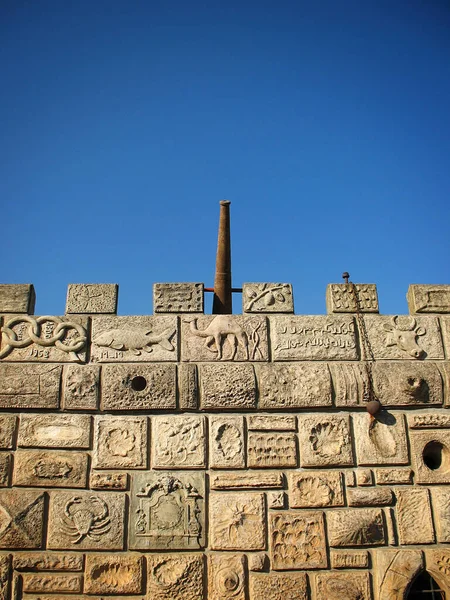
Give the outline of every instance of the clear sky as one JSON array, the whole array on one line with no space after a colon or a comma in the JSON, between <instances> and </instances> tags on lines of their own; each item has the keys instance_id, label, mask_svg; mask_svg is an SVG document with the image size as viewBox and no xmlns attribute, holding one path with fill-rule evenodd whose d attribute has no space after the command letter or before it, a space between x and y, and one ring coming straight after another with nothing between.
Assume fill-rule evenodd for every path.
<instances>
[{"instance_id":1,"label":"clear sky","mask_svg":"<svg viewBox=\"0 0 450 600\"><path fill-rule=\"evenodd\" d=\"M450 0L324 0L320 1L216 0L1 0L0 5L0 184L2 239L1 282L36 284L38 314L63 314L67 283L118 282L120 314L150 314L153 282L200 281L213 286L219 199L231 199L233 282L292 282L298 314L324 314L326 283L341 281L342 271L349 271L354 282L377 283L382 313L405 313L405 296L409 283L450 283ZM234 312L241 312L241 298L236 296Z\"/></svg>"}]
</instances>

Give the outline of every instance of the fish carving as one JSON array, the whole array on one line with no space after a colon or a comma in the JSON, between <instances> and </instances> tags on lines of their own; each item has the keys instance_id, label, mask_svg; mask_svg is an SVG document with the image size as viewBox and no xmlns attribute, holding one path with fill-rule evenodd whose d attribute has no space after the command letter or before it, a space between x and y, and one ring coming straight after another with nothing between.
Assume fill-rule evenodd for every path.
<instances>
[{"instance_id":1,"label":"fish carving","mask_svg":"<svg viewBox=\"0 0 450 600\"><path fill-rule=\"evenodd\" d=\"M141 349L149 353L153 350L151 346L155 345L159 345L166 350L170 351L174 351L174 347L170 340L175 335L175 329L170 328L163 331L162 333L153 335L151 330L146 332L136 329L126 328L128 329L112 329L99 333L93 340L94 344L103 347L109 347L117 350L130 351L137 356L141 355Z\"/></svg>"}]
</instances>

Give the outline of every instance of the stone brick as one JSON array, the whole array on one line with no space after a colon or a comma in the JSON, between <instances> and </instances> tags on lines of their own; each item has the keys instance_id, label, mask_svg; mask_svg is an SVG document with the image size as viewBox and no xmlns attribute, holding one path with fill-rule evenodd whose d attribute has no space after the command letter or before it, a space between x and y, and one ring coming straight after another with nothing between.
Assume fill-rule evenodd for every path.
<instances>
[{"instance_id":1,"label":"stone brick","mask_svg":"<svg viewBox=\"0 0 450 600\"><path fill-rule=\"evenodd\" d=\"M151 554L147 556L148 580L148 592L147 597L153 600L203 600L204 596L203 591L203 581L204 563L203 554L172 554Z\"/></svg>"},{"instance_id":2,"label":"stone brick","mask_svg":"<svg viewBox=\"0 0 450 600\"><path fill-rule=\"evenodd\" d=\"M0 284L0 313L15 313L34 314L35 302L35 292L33 284Z\"/></svg>"},{"instance_id":3,"label":"stone brick","mask_svg":"<svg viewBox=\"0 0 450 600\"><path fill-rule=\"evenodd\" d=\"M223 493L218 492L210 494L210 538L211 548L215 550L261 550L265 548L266 540L265 509L265 502L264 495L260 493Z\"/></svg>"},{"instance_id":4,"label":"stone brick","mask_svg":"<svg viewBox=\"0 0 450 600\"><path fill-rule=\"evenodd\" d=\"M273 509L284 509L286 501L286 494L282 491L273 491L271 492L267 492L267 504L268 508Z\"/></svg>"},{"instance_id":5,"label":"stone brick","mask_svg":"<svg viewBox=\"0 0 450 600\"><path fill-rule=\"evenodd\" d=\"M27 549L40 548L42 543L43 535L44 501L44 493L28 490L16 489L0 490L0 548L14 548Z\"/></svg>"},{"instance_id":6,"label":"stone brick","mask_svg":"<svg viewBox=\"0 0 450 600\"><path fill-rule=\"evenodd\" d=\"M269 432L249 432L248 437L248 466L251 468L273 468L296 467L298 462L297 453L297 442L296 435L291 433Z\"/></svg>"},{"instance_id":7,"label":"stone brick","mask_svg":"<svg viewBox=\"0 0 450 600\"><path fill-rule=\"evenodd\" d=\"M359 551L349 551L331 550L330 557L331 568L336 569L344 569L367 568L369 567L369 555L368 551L361 550Z\"/></svg>"},{"instance_id":8,"label":"stone brick","mask_svg":"<svg viewBox=\"0 0 450 600\"><path fill-rule=\"evenodd\" d=\"M21 414L18 438L18 446L26 447L73 448L90 448L90 440L91 417L87 415L71 414Z\"/></svg>"},{"instance_id":9,"label":"stone brick","mask_svg":"<svg viewBox=\"0 0 450 600\"><path fill-rule=\"evenodd\" d=\"M128 473L119 473L91 472L90 480L89 485L91 489L106 490L120 490L124 491L128 489Z\"/></svg>"},{"instance_id":10,"label":"stone brick","mask_svg":"<svg viewBox=\"0 0 450 600\"><path fill-rule=\"evenodd\" d=\"M450 430L425 430L423 431L411 431L410 434L412 458L416 477L416 483L426 484L441 483L450 483Z\"/></svg>"},{"instance_id":11,"label":"stone brick","mask_svg":"<svg viewBox=\"0 0 450 600\"><path fill-rule=\"evenodd\" d=\"M17 423L17 419L16 415L8 414L2 414L0 417L0 448L5 449L9 449L13 448L16 430Z\"/></svg>"},{"instance_id":12,"label":"stone brick","mask_svg":"<svg viewBox=\"0 0 450 600\"><path fill-rule=\"evenodd\" d=\"M370 399L368 371L364 363L356 362L337 362L329 364L332 377L335 403L337 407L358 406L364 405Z\"/></svg>"},{"instance_id":13,"label":"stone brick","mask_svg":"<svg viewBox=\"0 0 450 600\"><path fill-rule=\"evenodd\" d=\"M373 587L379 591L379 598L400 598L405 596L411 585L411 583L423 568L424 564L422 551L416 550L406 550L400 549L392 550L385 549L379 550L375 553L375 571L376 580Z\"/></svg>"},{"instance_id":14,"label":"stone brick","mask_svg":"<svg viewBox=\"0 0 450 600\"><path fill-rule=\"evenodd\" d=\"M435 537L431 513L431 509L428 490L419 488L411 489L404 488L396 492L397 502L397 520L399 536L399 541L401 545L421 544L429 544L435 542Z\"/></svg>"},{"instance_id":15,"label":"stone brick","mask_svg":"<svg viewBox=\"0 0 450 600\"><path fill-rule=\"evenodd\" d=\"M403 469L389 468L381 468L379 469L375 469L375 473L376 483L379 485L407 485L412 483L412 478L413 474L412 470L407 468Z\"/></svg>"},{"instance_id":16,"label":"stone brick","mask_svg":"<svg viewBox=\"0 0 450 600\"><path fill-rule=\"evenodd\" d=\"M210 444L210 464L211 468L245 468L244 439L244 421L243 417L237 416L214 416L210 418L210 434L209 438Z\"/></svg>"},{"instance_id":17,"label":"stone brick","mask_svg":"<svg viewBox=\"0 0 450 600\"><path fill-rule=\"evenodd\" d=\"M248 571L254 571L258 572L265 571L268 563L268 555L264 552L252 552L247 555L248 567Z\"/></svg>"},{"instance_id":18,"label":"stone brick","mask_svg":"<svg viewBox=\"0 0 450 600\"><path fill-rule=\"evenodd\" d=\"M450 313L450 285L420 285L414 284L409 286L407 296L409 310L411 314L422 313Z\"/></svg>"},{"instance_id":19,"label":"stone brick","mask_svg":"<svg viewBox=\"0 0 450 600\"><path fill-rule=\"evenodd\" d=\"M210 485L212 489L252 489L265 488L269 489L276 488L283 488L283 473L271 472L248 472L240 472L236 473L232 472L226 473L215 473L210 475Z\"/></svg>"},{"instance_id":20,"label":"stone brick","mask_svg":"<svg viewBox=\"0 0 450 600\"><path fill-rule=\"evenodd\" d=\"M292 288L291 284L285 283L244 283L242 295L244 313L294 313L294 308Z\"/></svg>"},{"instance_id":21,"label":"stone brick","mask_svg":"<svg viewBox=\"0 0 450 600\"><path fill-rule=\"evenodd\" d=\"M408 446L407 442L404 415L396 413L382 413L373 420L369 414L364 413L353 414L353 420L357 458L360 465L409 464Z\"/></svg>"},{"instance_id":22,"label":"stone brick","mask_svg":"<svg viewBox=\"0 0 450 600\"><path fill-rule=\"evenodd\" d=\"M100 367L91 365L67 365L64 370L64 391L63 402L65 410L96 410L98 406L99 394Z\"/></svg>"},{"instance_id":23,"label":"stone brick","mask_svg":"<svg viewBox=\"0 0 450 600\"><path fill-rule=\"evenodd\" d=\"M294 512L282 512L269 514L270 544L272 552L271 565L274 570L310 569L327 568L327 559L323 515L322 511L306 512L308 511Z\"/></svg>"},{"instance_id":24,"label":"stone brick","mask_svg":"<svg viewBox=\"0 0 450 600\"><path fill-rule=\"evenodd\" d=\"M450 428L450 414L437 414L434 410L431 412L418 413L408 414L408 425L410 429L429 429Z\"/></svg>"},{"instance_id":25,"label":"stone brick","mask_svg":"<svg viewBox=\"0 0 450 600\"><path fill-rule=\"evenodd\" d=\"M147 417L127 417L99 416L95 418L93 464L96 469L146 469L148 464L147 449Z\"/></svg>"},{"instance_id":26,"label":"stone brick","mask_svg":"<svg viewBox=\"0 0 450 600\"><path fill-rule=\"evenodd\" d=\"M247 581L245 565L245 556L237 554L217 554L216 553L208 555L208 600L226 600L230 599L237 600L246 600L246 593Z\"/></svg>"},{"instance_id":27,"label":"stone brick","mask_svg":"<svg viewBox=\"0 0 450 600\"><path fill-rule=\"evenodd\" d=\"M118 284L69 284L67 293L66 314L114 314L117 312Z\"/></svg>"},{"instance_id":28,"label":"stone brick","mask_svg":"<svg viewBox=\"0 0 450 600\"><path fill-rule=\"evenodd\" d=\"M159 469L175 468L182 469L204 468L206 464L205 447L205 422L203 416L170 415L166 416L159 415L152 418L152 427L153 453L152 457L153 467Z\"/></svg>"},{"instance_id":29,"label":"stone brick","mask_svg":"<svg viewBox=\"0 0 450 600\"><path fill-rule=\"evenodd\" d=\"M0 487L8 487L10 484L10 477L12 472L13 464L12 454L8 452L0 452Z\"/></svg>"},{"instance_id":30,"label":"stone brick","mask_svg":"<svg viewBox=\"0 0 450 600\"><path fill-rule=\"evenodd\" d=\"M83 571L83 554L77 553L45 553L41 551L39 552L24 552L14 553L13 564L14 569L20 571Z\"/></svg>"},{"instance_id":31,"label":"stone brick","mask_svg":"<svg viewBox=\"0 0 450 600\"><path fill-rule=\"evenodd\" d=\"M255 408L256 404L256 384L253 366L243 364L241 365L203 365L200 370L201 388L201 408L206 409L224 409Z\"/></svg>"},{"instance_id":32,"label":"stone brick","mask_svg":"<svg viewBox=\"0 0 450 600\"><path fill-rule=\"evenodd\" d=\"M183 410L195 410L198 408L199 390L197 366L192 364L179 364L178 369L179 407Z\"/></svg>"},{"instance_id":33,"label":"stone brick","mask_svg":"<svg viewBox=\"0 0 450 600\"><path fill-rule=\"evenodd\" d=\"M38 365L0 364L0 407L5 408L24 408L28 409L41 408L52 408L57 409L59 406L59 398L60 382L62 367L53 365Z\"/></svg>"},{"instance_id":34,"label":"stone brick","mask_svg":"<svg viewBox=\"0 0 450 600\"><path fill-rule=\"evenodd\" d=\"M155 283L153 287L153 305L155 313L203 313L204 309L204 283Z\"/></svg>"},{"instance_id":35,"label":"stone brick","mask_svg":"<svg viewBox=\"0 0 450 600\"><path fill-rule=\"evenodd\" d=\"M319 414L304 416L299 416L299 439L301 451L300 456L300 463L302 467L345 466L352 466L354 462L350 436L349 420L348 416Z\"/></svg>"},{"instance_id":36,"label":"stone brick","mask_svg":"<svg viewBox=\"0 0 450 600\"><path fill-rule=\"evenodd\" d=\"M434 514L434 521L436 529L437 541L441 543L450 543L450 487L436 487L431 490L432 501Z\"/></svg>"},{"instance_id":37,"label":"stone brick","mask_svg":"<svg viewBox=\"0 0 450 600\"><path fill-rule=\"evenodd\" d=\"M372 546L385 545L385 535L383 514L380 509L344 509L327 512L328 531L329 543L333 547Z\"/></svg>"},{"instance_id":38,"label":"stone brick","mask_svg":"<svg viewBox=\"0 0 450 600\"><path fill-rule=\"evenodd\" d=\"M375 284L328 284L326 291L326 301L327 313L379 313L377 289Z\"/></svg>"},{"instance_id":39,"label":"stone brick","mask_svg":"<svg viewBox=\"0 0 450 600\"><path fill-rule=\"evenodd\" d=\"M369 487L364 489L357 488L355 489L349 489L347 493L348 506L384 506L392 504L394 501L394 497L392 491L387 488Z\"/></svg>"},{"instance_id":40,"label":"stone brick","mask_svg":"<svg viewBox=\"0 0 450 600\"><path fill-rule=\"evenodd\" d=\"M417 363L406 362L400 363L374 363L373 368L373 377L376 394L383 406L412 406L443 405L443 386L442 377L435 363L421 361Z\"/></svg>"},{"instance_id":41,"label":"stone brick","mask_svg":"<svg viewBox=\"0 0 450 600\"><path fill-rule=\"evenodd\" d=\"M313 471L309 470L300 472L289 472L288 476L289 480L289 503L291 508L331 507L332 506L343 506L344 502L342 476L341 472L321 471Z\"/></svg>"},{"instance_id":42,"label":"stone brick","mask_svg":"<svg viewBox=\"0 0 450 600\"><path fill-rule=\"evenodd\" d=\"M360 486L372 486L374 481L372 471L369 469L364 469L360 468L355 471L357 485Z\"/></svg>"},{"instance_id":43,"label":"stone brick","mask_svg":"<svg viewBox=\"0 0 450 600\"><path fill-rule=\"evenodd\" d=\"M370 582L368 573L334 572L317 573L315 581L316 583L316 598L327 599L339 598L349 600L371 600L372 598Z\"/></svg>"},{"instance_id":44,"label":"stone brick","mask_svg":"<svg viewBox=\"0 0 450 600\"><path fill-rule=\"evenodd\" d=\"M13 484L17 486L67 488L85 488L87 483L88 459L87 453L38 450L18 450L15 454L15 462Z\"/></svg>"},{"instance_id":45,"label":"stone brick","mask_svg":"<svg viewBox=\"0 0 450 600\"><path fill-rule=\"evenodd\" d=\"M265 598L272 600L309 600L307 581L307 577L305 573L280 573L273 572L269 573L252 573L250 577L250 600L261 600Z\"/></svg>"},{"instance_id":46,"label":"stone brick","mask_svg":"<svg viewBox=\"0 0 450 600\"><path fill-rule=\"evenodd\" d=\"M84 592L91 594L138 594L142 592L143 582L143 556L132 554L123 555L113 554L86 554L85 579L85 583Z\"/></svg>"},{"instance_id":47,"label":"stone brick","mask_svg":"<svg viewBox=\"0 0 450 600\"><path fill-rule=\"evenodd\" d=\"M249 430L272 431L296 431L296 417L289 415L259 415L249 415L247 418L247 425Z\"/></svg>"},{"instance_id":48,"label":"stone brick","mask_svg":"<svg viewBox=\"0 0 450 600\"><path fill-rule=\"evenodd\" d=\"M55 574L27 573L22 575L23 587L23 591L26 593L38 593L42 592L53 593L58 593L65 592L74 593L82 591L82 580L81 575L75 574L70 574L59 575Z\"/></svg>"}]
</instances>

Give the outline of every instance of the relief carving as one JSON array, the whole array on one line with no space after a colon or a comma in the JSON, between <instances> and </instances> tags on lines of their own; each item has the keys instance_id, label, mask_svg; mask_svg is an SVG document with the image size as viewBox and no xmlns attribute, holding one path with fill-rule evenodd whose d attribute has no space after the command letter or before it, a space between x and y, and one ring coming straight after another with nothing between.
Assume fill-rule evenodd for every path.
<instances>
[{"instance_id":1,"label":"relief carving","mask_svg":"<svg viewBox=\"0 0 450 600\"><path fill-rule=\"evenodd\" d=\"M211 548L217 550L262 550L265 546L266 529L265 524L265 502L263 494L221 493L215 493L210 496L211 519L210 524Z\"/></svg>"},{"instance_id":2,"label":"relief carving","mask_svg":"<svg viewBox=\"0 0 450 600\"><path fill-rule=\"evenodd\" d=\"M44 510L44 493L18 489L0 490L0 548L16 548L27 549L40 548L42 543Z\"/></svg>"},{"instance_id":3,"label":"relief carving","mask_svg":"<svg viewBox=\"0 0 450 600\"><path fill-rule=\"evenodd\" d=\"M403 600L411 585L411 583L423 568L423 556L421 551L403 550L387 550L383 549L375 552L376 562L376 567L375 572L377 579L374 587L379 590L379 600Z\"/></svg>"},{"instance_id":4,"label":"relief carving","mask_svg":"<svg viewBox=\"0 0 450 600\"><path fill-rule=\"evenodd\" d=\"M201 376L201 405L202 409L221 409L252 408L256 408L256 383L253 365L243 364L238 365L203 365L200 372Z\"/></svg>"},{"instance_id":5,"label":"relief carving","mask_svg":"<svg viewBox=\"0 0 450 600\"><path fill-rule=\"evenodd\" d=\"M67 487L82 488L86 486L88 465L88 459L87 454L78 452L62 452L34 450L20 450L15 453L14 485L21 486L48 487Z\"/></svg>"},{"instance_id":6,"label":"relief carving","mask_svg":"<svg viewBox=\"0 0 450 600\"><path fill-rule=\"evenodd\" d=\"M304 472L293 472L289 473L289 490L290 508L326 507L335 506L343 506L344 502L342 480L342 476L340 472L308 471Z\"/></svg>"},{"instance_id":7,"label":"relief carving","mask_svg":"<svg viewBox=\"0 0 450 600\"><path fill-rule=\"evenodd\" d=\"M422 362L416 363L374 363L373 368L373 377L376 394L381 403L385 406L401 405L408 406L443 404L442 377L436 363Z\"/></svg>"},{"instance_id":8,"label":"relief carving","mask_svg":"<svg viewBox=\"0 0 450 600\"><path fill-rule=\"evenodd\" d=\"M250 577L250 600L259 600L263 599L272 600L309 600L309 596L307 582L307 577L305 573L281 573L271 572L267 574L258 573L252 573Z\"/></svg>"},{"instance_id":9,"label":"relief carving","mask_svg":"<svg viewBox=\"0 0 450 600\"><path fill-rule=\"evenodd\" d=\"M265 488L270 489L283 487L283 474L274 472L267 473L267 472L258 473L247 471L244 473L229 473L211 474L210 481L210 485L212 489L240 489Z\"/></svg>"},{"instance_id":10,"label":"relief carving","mask_svg":"<svg viewBox=\"0 0 450 600\"><path fill-rule=\"evenodd\" d=\"M128 473L104 473L92 472L90 478L90 488L102 490L102 489L115 490L120 490L124 491L128 489Z\"/></svg>"},{"instance_id":11,"label":"relief carving","mask_svg":"<svg viewBox=\"0 0 450 600\"><path fill-rule=\"evenodd\" d=\"M96 366L86 365L81 366L75 365L68 365L65 369L64 402L64 408L67 410L95 410L98 404L99 384L100 368Z\"/></svg>"},{"instance_id":12,"label":"relief carving","mask_svg":"<svg viewBox=\"0 0 450 600\"><path fill-rule=\"evenodd\" d=\"M405 488L396 492L397 500L397 505L396 507L399 538L400 545L423 544L435 543L435 537L431 513L429 490L420 488L410 489Z\"/></svg>"},{"instance_id":13,"label":"relief carving","mask_svg":"<svg viewBox=\"0 0 450 600\"><path fill-rule=\"evenodd\" d=\"M410 429L427 429L450 428L450 415L442 414L425 413L421 414L417 414L409 415L408 420L408 424Z\"/></svg>"},{"instance_id":14,"label":"relief carving","mask_svg":"<svg viewBox=\"0 0 450 600\"><path fill-rule=\"evenodd\" d=\"M198 312L202 313L204 309L204 287L203 283L155 283L153 287L153 304L155 313L192 313Z\"/></svg>"},{"instance_id":15,"label":"relief carving","mask_svg":"<svg viewBox=\"0 0 450 600\"><path fill-rule=\"evenodd\" d=\"M30 552L25 553L14 553L13 568L20 571L83 571L83 555L75 553L66 553L62 554L56 553Z\"/></svg>"},{"instance_id":16,"label":"relief carving","mask_svg":"<svg viewBox=\"0 0 450 600\"><path fill-rule=\"evenodd\" d=\"M334 569L344 569L367 568L369 567L369 555L368 551L352 551L354 552L346 551L332 550L330 553L330 557L331 567Z\"/></svg>"},{"instance_id":17,"label":"relief carving","mask_svg":"<svg viewBox=\"0 0 450 600\"><path fill-rule=\"evenodd\" d=\"M368 573L334 573L318 573L316 576L316 583L317 597L322 599L331 600L371 600L372 598Z\"/></svg>"},{"instance_id":18,"label":"relief carving","mask_svg":"<svg viewBox=\"0 0 450 600\"><path fill-rule=\"evenodd\" d=\"M118 555L102 554L98 555L86 554L85 582L84 592L91 594L139 594L142 590L142 567L143 559L141 556L129 555Z\"/></svg>"},{"instance_id":19,"label":"relief carving","mask_svg":"<svg viewBox=\"0 0 450 600\"><path fill-rule=\"evenodd\" d=\"M263 433L249 432L248 437L248 466L251 468L272 468L293 467L297 467L297 443L295 434L274 432L272 433Z\"/></svg>"},{"instance_id":20,"label":"relief carving","mask_svg":"<svg viewBox=\"0 0 450 600\"><path fill-rule=\"evenodd\" d=\"M68 288L66 308L66 313L88 314L97 313L115 313L117 309L117 302L118 288L117 284L69 284Z\"/></svg>"},{"instance_id":21,"label":"relief carving","mask_svg":"<svg viewBox=\"0 0 450 600\"><path fill-rule=\"evenodd\" d=\"M62 366L13 364L0 364L0 407L11 408L50 408L57 409L59 406L59 400L60 382Z\"/></svg>"},{"instance_id":22,"label":"relief carving","mask_svg":"<svg viewBox=\"0 0 450 600\"><path fill-rule=\"evenodd\" d=\"M370 400L369 382L367 370L361 363L353 363L338 362L330 364L335 396L335 400L336 406L359 406Z\"/></svg>"},{"instance_id":23,"label":"relief carving","mask_svg":"<svg viewBox=\"0 0 450 600\"><path fill-rule=\"evenodd\" d=\"M437 537L437 541L443 543L450 543L450 487L438 487L431 490L435 520L434 520L436 528Z\"/></svg>"},{"instance_id":24,"label":"relief carving","mask_svg":"<svg viewBox=\"0 0 450 600\"><path fill-rule=\"evenodd\" d=\"M316 416L299 417L299 426L300 446L302 450L300 454L301 466L312 466L339 465L352 466L354 462L350 438L349 420L347 416L343 416L331 415L328 417L324 415L314 415Z\"/></svg>"},{"instance_id":25,"label":"relief carving","mask_svg":"<svg viewBox=\"0 0 450 600\"><path fill-rule=\"evenodd\" d=\"M16 429L17 419L16 415L4 414L0 416L0 448L5 449L10 449L13 447L13 443Z\"/></svg>"},{"instance_id":26,"label":"relief carving","mask_svg":"<svg viewBox=\"0 0 450 600\"><path fill-rule=\"evenodd\" d=\"M102 416L96 418L93 461L95 468L105 469L124 468L147 468L147 417L120 417Z\"/></svg>"},{"instance_id":27,"label":"relief carving","mask_svg":"<svg viewBox=\"0 0 450 600\"><path fill-rule=\"evenodd\" d=\"M68 501L64 508L64 515L60 519L60 530L70 538L72 544L77 544L86 537L96 542L101 541L102 534L110 532L111 527L111 523L108 506L104 500L97 496L93 495L88 497L75 496Z\"/></svg>"},{"instance_id":28,"label":"relief carving","mask_svg":"<svg viewBox=\"0 0 450 600\"><path fill-rule=\"evenodd\" d=\"M441 484L450 483L450 430L438 430L411 431L410 436L413 461L416 477L416 483L437 483Z\"/></svg>"},{"instance_id":29,"label":"relief carving","mask_svg":"<svg viewBox=\"0 0 450 600\"><path fill-rule=\"evenodd\" d=\"M243 285L243 309L245 313L262 313L260 312L290 313L294 313L292 290L291 284L274 283L247 283Z\"/></svg>"},{"instance_id":30,"label":"relief carving","mask_svg":"<svg viewBox=\"0 0 450 600\"><path fill-rule=\"evenodd\" d=\"M91 417L87 415L69 414L63 414L25 414L21 415L18 438L18 446L25 447L77 448L90 448Z\"/></svg>"},{"instance_id":31,"label":"relief carving","mask_svg":"<svg viewBox=\"0 0 450 600\"><path fill-rule=\"evenodd\" d=\"M244 468L245 464L244 447L243 430L244 424L243 417L231 417L210 417L210 460L212 468Z\"/></svg>"},{"instance_id":32,"label":"relief carving","mask_svg":"<svg viewBox=\"0 0 450 600\"><path fill-rule=\"evenodd\" d=\"M148 572L148 597L154 600L203 600L204 596L203 591L203 573L204 567L203 556L199 554L175 554L149 554L147 558Z\"/></svg>"},{"instance_id":33,"label":"relief carving","mask_svg":"<svg viewBox=\"0 0 450 600\"><path fill-rule=\"evenodd\" d=\"M208 600L225 600L229 599L238 600L246 600L245 590L246 586L245 560L243 555L227 554L210 554L208 558L208 578L209 582L208 591Z\"/></svg>"},{"instance_id":34,"label":"relief carving","mask_svg":"<svg viewBox=\"0 0 450 600\"><path fill-rule=\"evenodd\" d=\"M329 540L330 545L335 547L358 546L373 546L385 544L385 537L383 515L380 509L347 509L338 511L332 511L327 513Z\"/></svg>"},{"instance_id":35,"label":"relief carving","mask_svg":"<svg viewBox=\"0 0 450 600\"><path fill-rule=\"evenodd\" d=\"M50 575L34 574L22 574L23 590L26 593L62 593L60 592L76 593L82 591L82 582L81 575L70 575L66 574L62 575L48 574Z\"/></svg>"},{"instance_id":36,"label":"relief carving","mask_svg":"<svg viewBox=\"0 0 450 600\"><path fill-rule=\"evenodd\" d=\"M409 464L409 457L404 415L384 412L378 414L375 419L368 414L359 413L353 415L353 420L355 435L354 437L359 465Z\"/></svg>"},{"instance_id":37,"label":"relief carving","mask_svg":"<svg viewBox=\"0 0 450 600\"><path fill-rule=\"evenodd\" d=\"M154 449L153 458L153 468L205 468L205 426L204 417L194 416L181 416L169 415L168 417L162 416L153 417L153 445Z\"/></svg>"}]
</instances>

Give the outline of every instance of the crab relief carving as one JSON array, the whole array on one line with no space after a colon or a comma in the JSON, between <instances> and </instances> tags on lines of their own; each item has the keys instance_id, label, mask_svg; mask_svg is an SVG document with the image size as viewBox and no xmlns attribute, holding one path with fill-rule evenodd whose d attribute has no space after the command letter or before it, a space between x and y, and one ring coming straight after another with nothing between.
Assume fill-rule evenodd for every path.
<instances>
[{"instance_id":1,"label":"crab relief carving","mask_svg":"<svg viewBox=\"0 0 450 600\"><path fill-rule=\"evenodd\" d=\"M72 544L77 544L87 537L96 542L100 540L102 535L108 532L111 528L111 523L109 515L109 510L106 502L97 496L90 496L86 498L75 496L68 501L64 509L64 515L61 519L61 532L70 537Z\"/></svg>"}]
</instances>

